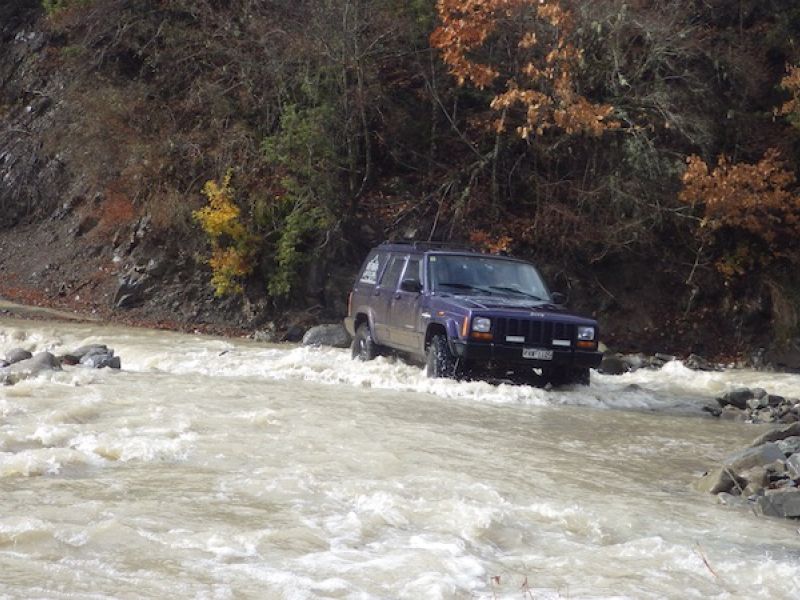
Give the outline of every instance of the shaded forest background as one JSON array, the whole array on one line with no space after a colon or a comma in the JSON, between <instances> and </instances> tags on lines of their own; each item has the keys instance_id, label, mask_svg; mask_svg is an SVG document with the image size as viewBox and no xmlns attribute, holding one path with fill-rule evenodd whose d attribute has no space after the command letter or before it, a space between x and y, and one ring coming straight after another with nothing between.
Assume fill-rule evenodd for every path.
<instances>
[{"instance_id":1,"label":"shaded forest background","mask_svg":"<svg viewBox=\"0 0 800 600\"><path fill-rule=\"evenodd\" d=\"M161 321L258 327L268 320L283 323L341 318L354 273L369 248L386 239L465 241L536 260L554 288L569 294L571 307L596 315L615 346L720 355L791 347L800 335L800 191L794 179L800 165L800 71L800 5L779 0L539 1L507 0L300 0L16 0L0 6L0 203L1 293L54 304L70 302Z\"/></svg>"}]
</instances>

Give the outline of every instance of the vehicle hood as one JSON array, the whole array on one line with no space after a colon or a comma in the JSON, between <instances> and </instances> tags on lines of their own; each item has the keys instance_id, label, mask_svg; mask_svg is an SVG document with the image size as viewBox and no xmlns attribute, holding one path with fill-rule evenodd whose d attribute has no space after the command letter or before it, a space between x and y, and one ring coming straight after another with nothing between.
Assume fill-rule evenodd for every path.
<instances>
[{"instance_id":1,"label":"vehicle hood","mask_svg":"<svg viewBox=\"0 0 800 600\"><path fill-rule=\"evenodd\" d=\"M551 315L565 321L577 323L596 324L595 320L575 315L569 312L565 307L545 301L536 301L531 299L505 296L471 296L449 295L439 297L440 302L447 304L455 308L481 313L485 312L500 316L523 318L527 317Z\"/></svg>"}]
</instances>

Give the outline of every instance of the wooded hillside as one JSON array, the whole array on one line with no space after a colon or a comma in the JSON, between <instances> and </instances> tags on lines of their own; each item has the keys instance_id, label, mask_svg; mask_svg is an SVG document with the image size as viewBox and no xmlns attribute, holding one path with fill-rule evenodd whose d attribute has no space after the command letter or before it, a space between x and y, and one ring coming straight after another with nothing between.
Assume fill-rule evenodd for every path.
<instances>
[{"instance_id":1,"label":"wooded hillside","mask_svg":"<svg viewBox=\"0 0 800 600\"><path fill-rule=\"evenodd\" d=\"M554 288L569 293L573 307L598 315L612 343L684 352L729 353L789 343L800 335L800 190L795 179L800 161L800 6L780 0L460 0L231 0L18 0L0 6L0 236L62 229L75 251L58 259L76 265L66 292L49 279L17 277L15 290L38 288L43 300L68 301L77 285L96 306L116 306L99 292L148 272L149 284L133 306L157 318L250 325L315 306L318 318L341 317L352 276L369 247L389 237L466 241L536 260ZM151 273L143 266L156 257L165 267Z\"/></svg>"}]
</instances>

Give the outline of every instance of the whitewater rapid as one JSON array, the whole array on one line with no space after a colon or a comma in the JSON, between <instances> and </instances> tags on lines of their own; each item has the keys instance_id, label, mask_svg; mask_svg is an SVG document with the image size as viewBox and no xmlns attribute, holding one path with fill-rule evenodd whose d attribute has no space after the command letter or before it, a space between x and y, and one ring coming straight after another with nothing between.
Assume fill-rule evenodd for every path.
<instances>
[{"instance_id":1,"label":"whitewater rapid","mask_svg":"<svg viewBox=\"0 0 800 600\"><path fill-rule=\"evenodd\" d=\"M795 522L767 519L726 507L690 488L696 476L761 433L765 427L713 420L701 408L735 386L761 387L782 396L800 396L799 376L741 370L701 373L674 362L659 371L640 371L616 377L592 373L592 386L553 390L503 384L429 380L420 367L385 357L369 363L351 362L348 352L86 324L0 321L0 355L16 347L59 354L89 343L108 343L122 359L122 371L67 368L0 389L0 597L17 598L565 598L800 598L800 536Z\"/></svg>"}]
</instances>

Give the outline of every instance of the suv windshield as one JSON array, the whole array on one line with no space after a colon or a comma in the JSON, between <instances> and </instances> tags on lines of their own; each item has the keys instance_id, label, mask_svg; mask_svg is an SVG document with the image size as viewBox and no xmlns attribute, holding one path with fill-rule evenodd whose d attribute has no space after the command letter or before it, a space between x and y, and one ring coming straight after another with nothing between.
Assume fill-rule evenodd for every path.
<instances>
[{"instance_id":1,"label":"suv windshield","mask_svg":"<svg viewBox=\"0 0 800 600\"><path fill-rule=\"evenodd\" d=\"M469 295L503 295L523 297L539 300L549 299L549 293L535 268L530 264L505 259L480 256L450 255L431 255L429 259L430 284L432 291Z\"/></svg>"}]
</instances>

